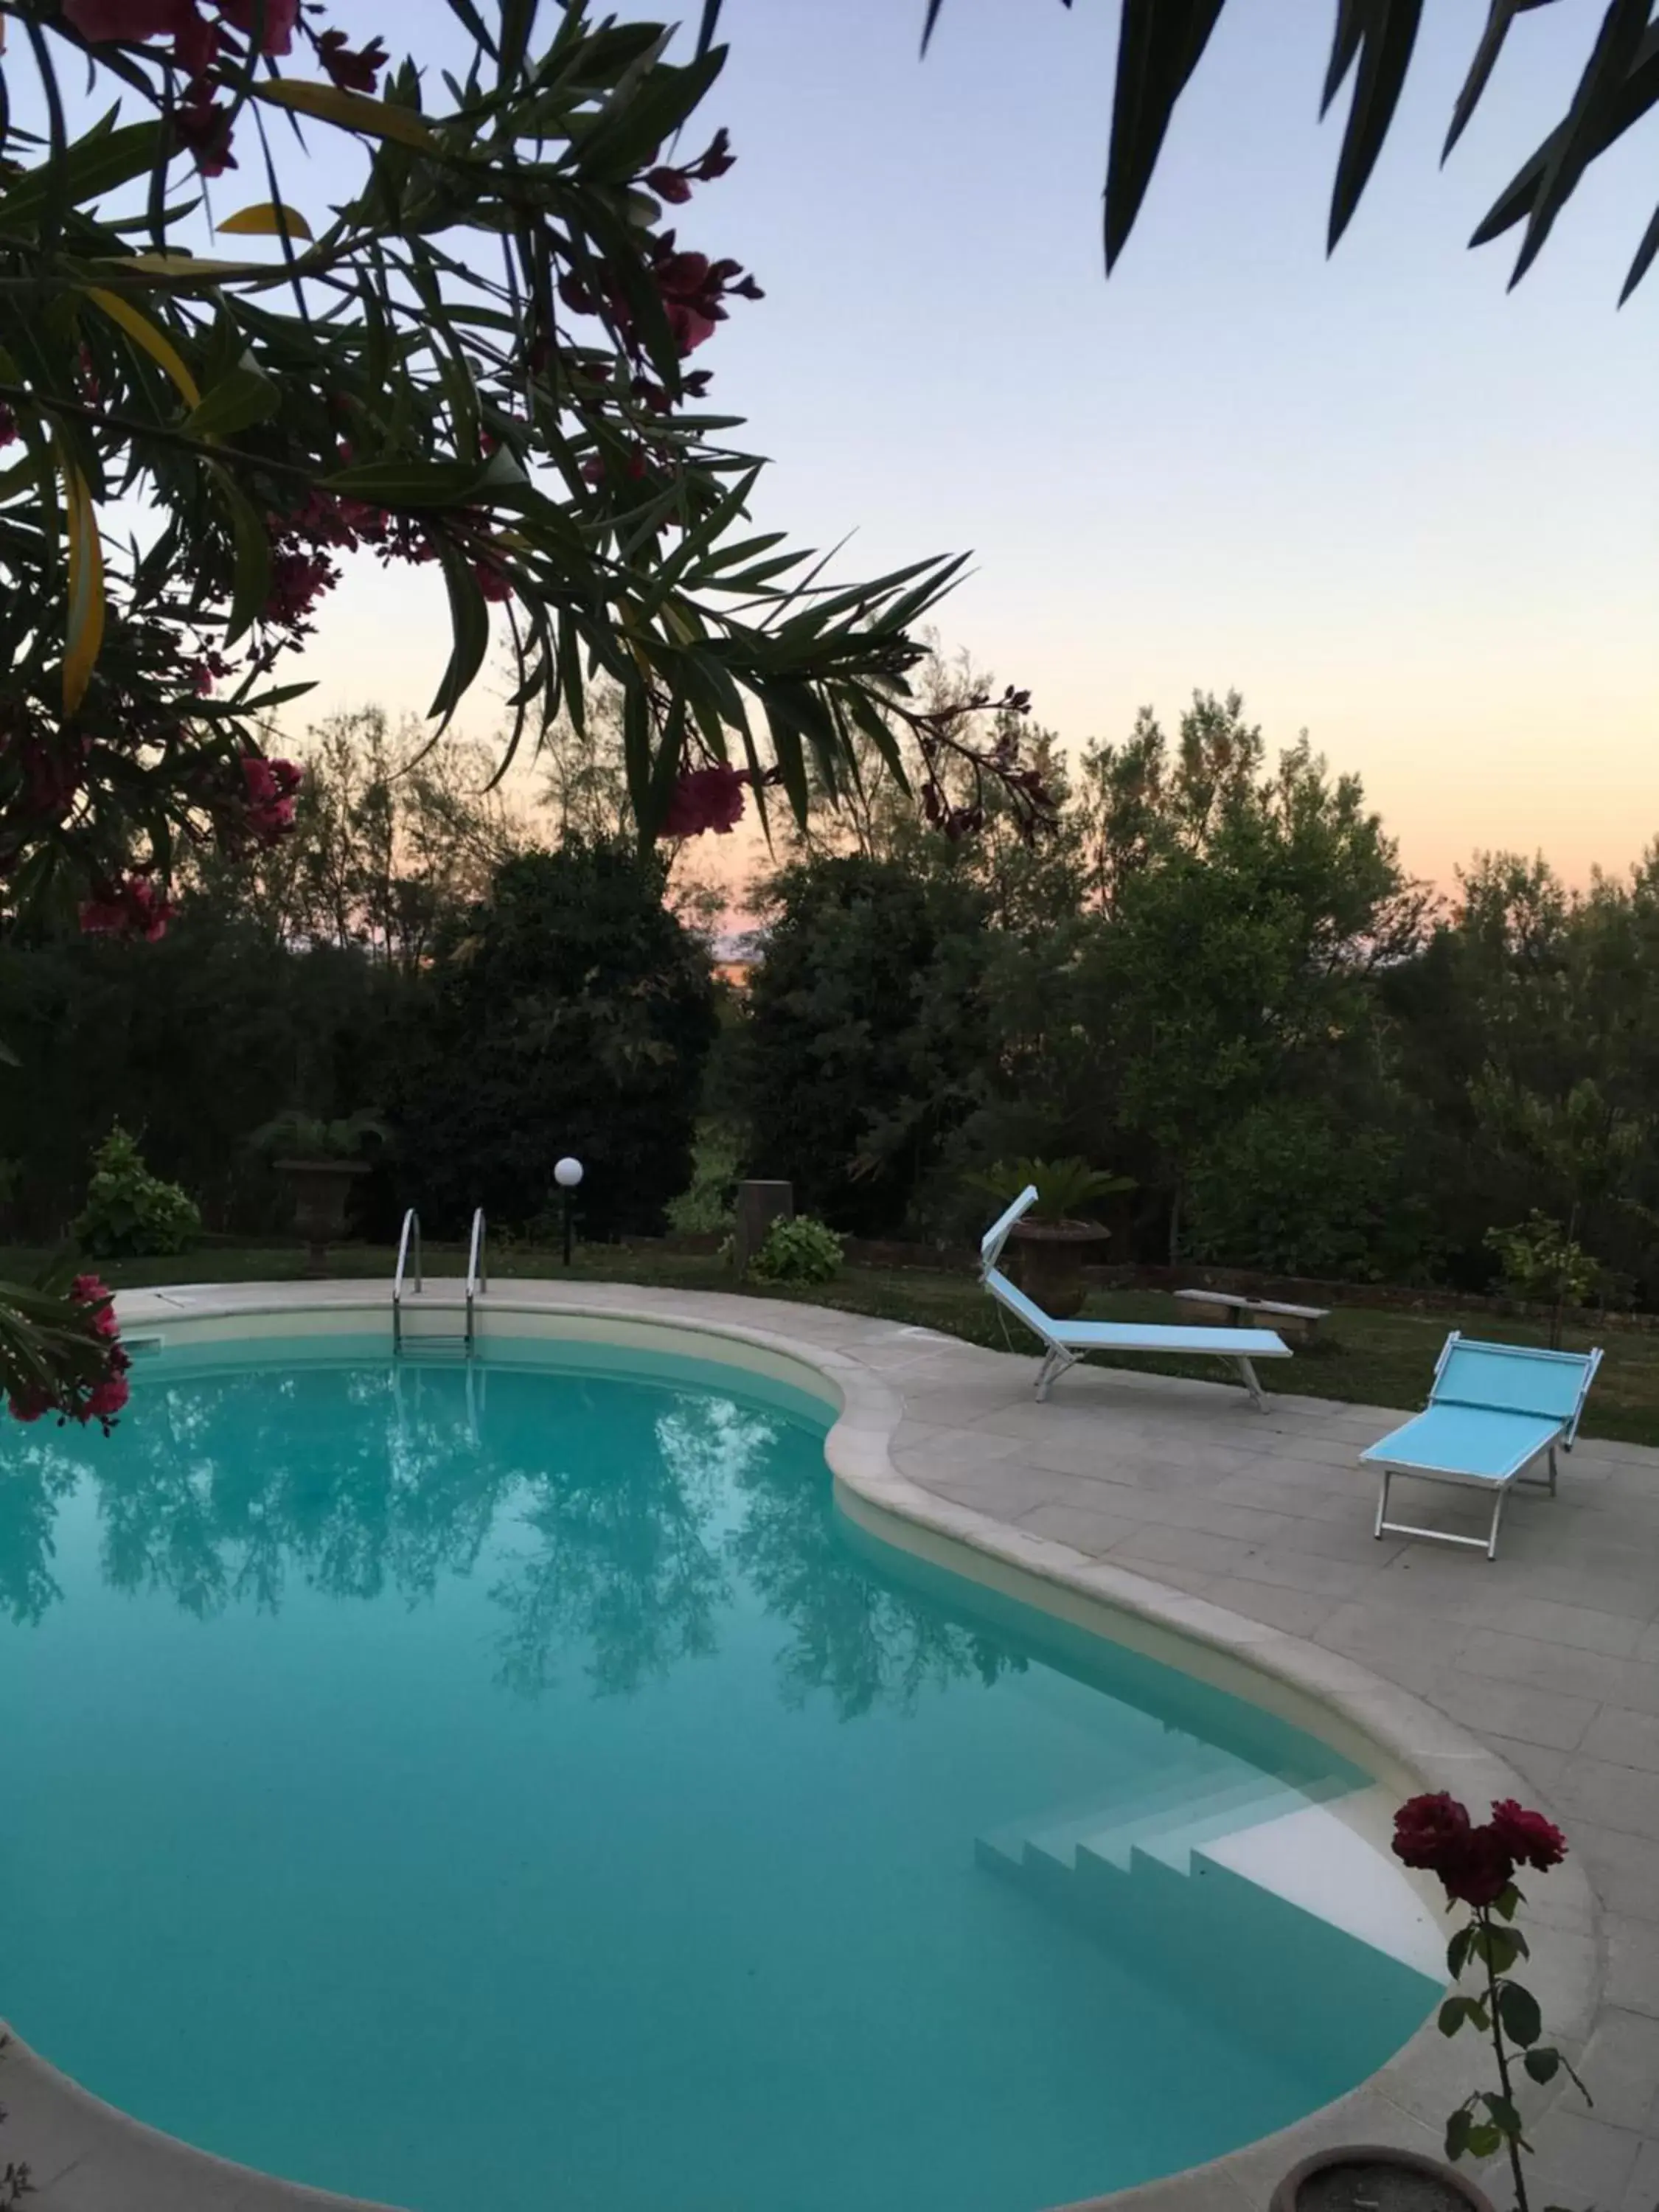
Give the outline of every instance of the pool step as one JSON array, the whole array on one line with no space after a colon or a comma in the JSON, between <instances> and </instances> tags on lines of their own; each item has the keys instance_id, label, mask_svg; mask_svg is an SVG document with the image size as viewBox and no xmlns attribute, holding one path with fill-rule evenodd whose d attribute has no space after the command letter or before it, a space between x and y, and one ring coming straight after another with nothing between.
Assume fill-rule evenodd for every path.
<instances>
[{"instance_id":1,"label":"pool step","mask_svg":"<svg viewBox=\"0 0 1659 2212\"><path fill-rule=\"evenodd\" d=\"M1432 1978L1444 1974L1445 1928L1404 1872L1378 1845L1391 1826L1395 1796L1376 1788L1345 1806L1340 1820L1322 1806L1304 1806L1253 1828L1212 1838L1194 1855L1194 1871L1263 1891Z\"/></svg>"},{"instance_id":2,"label":"pool step","mask_svg":"<svg viewBox=\"0 0 1659 2212\"><path fill-rule=\"evenodd\" d=\"M1309 1802L1309 1791L1239 1763L1218 1766L1182 1763L1164 1770L1140 1790L1068 1818L1014 1824L975 1839L975 1857L992 1870L1023 1872L1038 1880L1071 1877L1082 1855L1127 1871L1136 1847L1152 1850L1185 1874L1194 1845L1298 1808Z\"/></svg>"},{"instance_id":3,"label":"pool step","mask_svg":"<svg viewBox=\"0 0 1659 2212\"><path fill-rule=\"evenodd\" d=\"M1132 1953L1190 1948L1201 1962L1206 1941L1237 1941L1339 1964L1343 1944L1352 1941L1415 1973L1437 1978L1442 1970L1443 1933L1405 1875L1379 1849L1366 1808L1376 1788L1354 1795L1338 1786L1325 1794L1347 1798L1341 1813L1271 1776L1232 1771L1204 1778L1170 1775L1145 1794L1133 1814L1088 1829L1082 1817L1034 1829L1008 1828L975 1840L977 1863Z\"/></svg>"}]
</instances>

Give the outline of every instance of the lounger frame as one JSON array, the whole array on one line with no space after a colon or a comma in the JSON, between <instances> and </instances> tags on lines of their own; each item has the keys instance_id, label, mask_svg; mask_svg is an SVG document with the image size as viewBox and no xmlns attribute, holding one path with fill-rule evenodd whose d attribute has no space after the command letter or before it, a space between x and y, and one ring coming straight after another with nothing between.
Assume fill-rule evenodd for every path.
<instances>
[{"instance_id":1,"label":"lounger frame","mask_svg":"<svg viewBox=\"0 0 1659 2212\"><path fill-rule=\"evenodd\" d=\"M1588 1394L1603 1355L1599 1347L1583 1355L1468 1340L1454 1330L1441 1350L1425 1412L1439 1405L1456 1404L1486 1412L1516 1413L1533 1409L1488 1404L1443 1394L1442 1383L1457 1349L1498 1353L1577 1370L1579 1380L1571 1407L1558 1415L1536 1415L1553 1423L1548 1434L1517 1453L1509 1464L1483 1474L1438 1468L1388 1456L1387 1447L1412 1424L1404 1424L1361 1455L1381 1472L1374 1537L1395 1534L1483 1551L1489 1561L1495 1559L1504 1504L1511 1489L1518 1484L1557 1494L1559 1474L1557 1450L1571 1451ZM1470 1535L1389 1519L1392 1481L1397 1475L1490 1493L1493 1507L1486 1535ZM1548 1472L1536 1475L1527 1472L1543 1458Z\"/></svg>"},{"instance_id":2,"label":"lounger frame","mask_svg":"<svg viewBox=\"0 0 1659 2212\"><path fill-rule=\"evenodd\" d=\"M1174 1327L1086 1322L1073 1328L1048 1315L1001 1273L997 1263L1012 1230L1037 1198L1036 1187L1030 1184L983 1236L981 1244L981 1281L989 1294L1040 1339L1045 1348L1036 1381L1035 1396L1046 1401L1054 1382L1091 1349L1148 1356L1167 1355L1218 1358L1237 1373L1256 1409L1265 1411L1265 1398L1252 1360L1256 1357L1291 1357L1291 1349L1274 1331L1233 1327Z\"/></svg>"}]
</instances>

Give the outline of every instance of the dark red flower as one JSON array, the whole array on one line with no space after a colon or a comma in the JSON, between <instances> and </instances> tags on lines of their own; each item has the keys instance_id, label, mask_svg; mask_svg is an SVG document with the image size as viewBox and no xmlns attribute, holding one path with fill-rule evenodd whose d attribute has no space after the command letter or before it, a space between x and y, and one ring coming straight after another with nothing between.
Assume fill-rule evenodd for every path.
<instances>
[{"instance_id":1,"label":"dark red flower","mask_svg":"<svg viewBox=\"0 0 1659 2212\"><path fill-rule=\"evenodd\" d=\"M647 172L644 179L647 188L665 201L676 204L683 204L690 199L692 188L690 180L685 171L665 167L653 168Z\"/></svg>"},{"instance_id":2,"label":"dark red flower","mask_svg":"<svg viewBox=\"0 0 1659 2212\"><path fill-rule=\"evenodd\" d=\"M753 278L744 275L738 262L727 258L712 262L702 253L677 251L673 232L665 232L655 241L652 269L679 354L684 356L708 338L727 312L720 301L728 292L757 300L763 295Z\"/></svg>"},{"instance_id":3,"label":"dark red flower","mask_svg":"<svg viewBox=\"0 0 1659 2212\"><path fill-rule=\"evenodd\" d=\"M659 835L666 838L687 838L711 830L719 834L729 834L744 815L748 775L722 764L684 772L678 780Z\"/></svg>"},{"instance_id":4,"label":"dark red flower","mask_svg":"<svg viewBox=\"0 0 1659 2212\"><path fill-rule=\"evenodd\" d=\"M94 1327L100 1336L113 1340L118 1336L118 1323L114 1311L112 1291L96 1274L84 1273L76 1277L70 1286L70 1298L76 1304L96 1309L93 1316Z\"/></svg>"},{"instance_id":5,"label":"dark red flower","mask_svg":"<svg viewBox=\"0 0 1659 2212\"><path fill-rule=\"evenodd\" d=\"M291 629L299 626L313 610L316 601L337 581L337 571L327 558L319 554L287 547L274 553L271 565L270 590L261 614L264 621Z\"/></svg>"},{"instance_id":6,"label":"dark red flower","mask_svg":"<svg viewBox=\"0 0 1659 2212\"><path fill-rule=\"evenodd\" d=\"M1513 1861L1543 1871L1562 1862L1566 1854L1567 1845L1560 1830L1537 1811L1522 1808L1516 1800L1508 1799L1493 1803L1491 1827Z\"/></svg>"},{"instance_id":7,"label":"dark red flower","mask_svg":"<svg viewBox=\"0 0 1659 2212\"><path fill-rule=\"evenodd\" d=\"M221 41L218 26L198 13L191 0L183 0L173 33L173 50L176 59L192 85L201 85L217 57Z\"/></svg>"},{"instance_id":8,"label":"dark red flower","mask_svg":"<svg viewBox=\"0 0 1659 2212\"><path fill-rule=\"evenodd\" d=\"M15 441L19 434L15 414L9 405L0 403L0 447L3 447Z\"/></svg>"},{"instance_id":9,"label":"dark red flower","mask_svg":"<svg viewBox=\"0 0 1659 2212\"><path fill-rule=\"evenodd\" d=\"M188 99L174 111L173 127L179 145L193 155L200 173L210 178L222 174L226 168L238 166L230 149L231 141L229 110L222 104L200 98Z\"/></svg>"},{"instance_id":10,"label":"dark red flower","mask_svg":"<svg viewBox=\"0 0 1659 2212\"><path fill-rule=\"evenodd\" d=\"M474 563L474 574L483 596L489 602L501 603L510 599L514 594L514 586L510 578L495 562L484 557Z\"/></svg>"},{"instance_id":11,"label":"dark red flower","mask_svg":"<svg viewBox=\"0 0 1659 2212\"><path fill-rule=\"evenodd\" d=\"M657 260L654 271L664 308L681 356L687 354L710 337L725 312L719 305L720 286L711 283L711 264L705 254L670 252Z\"/></svg>"},{"instance_id":12,"label":"dark red flower","mask_svg":"<svg viewBox=\"0 0 1659 2212\"><path fill-rule=\"evenodd\" d=\"M160 939L177 909L160 894L146 873L137 871L122 880L105 885L98 893L81 903L78 912L79 925L83 933L140 938L151 942Z\"/></svg>"},{"instance_id":13,"label":"dark red flower","mask_svg":"<svg viewBox=\"0 0 1659 2212\"><path fill-rule=\"evenodd\" d=\"M717 130L711 144L698 161L691 166L692 173L703 181L712 181L726 173L734 164L736 158L730 150L729 131L724 125Z\"/></svg>"},{"instance_id":14,"label":"dark red flower","mask_svg":"<svg viewBox=\"0 0 1659 2212\"><path fill-rule=\"evenodd\" d=\"M1455 1862L1470 1836L1470 1820L1463 1805L1446 1793L1419 1796L1407 1802L1396 1813L1392 1848L1395 1856L1407 1866L1438 1873Z\"/></svg>"},{"instance_id":15,"label":"dark red flower","mask_svg":"<svg viewBox=\"0 0 1659 2212\"><path fill-rule=\"evenodd\" d=\"M303 781L304 770L294 762L251 753L241 756L241 766L246 789L246 829L257 842L268 845L276 842L295 827L295 795Z\"/></svg>"},{"instance_id":16,"label":"dark red flower","mask_svg":"<svg viewBox=\"0 0 1659 2212\"><path fill-rule=\"evenodd\" d=\"M177 29L180 16L189 0L64 0L63 17L89 43L145 41Z\"/></svg>"},{"instance_id":17,"label":"dark red flower","mask_svg":"<svg viewBox=\"0 0 1659 2212\"><path fill-rule=\"evenodd\" d=\"M221 12L225 20L246 35L253 35L257 12L260 17L260 49L266 56L285 56L291 51L293 33L299 15L299 0L219 0Z\"/></svg>"},{"instance_id":18,"label":"dark red flower","mask_svg":"<svg viewBox=\"0 0 1659 2212\"><path fill-rule=\"evenodd\" d=\"M1449 1863L1437 1869L1449 1899L1479 1907L1492 1905L1514 1881L1515 1863L1498 1831L1490 1824L1471 1831Z\"/></svg>"},{"instance_id":19,"label":"dark red flower","mask_svg":"<svg viewBox=\"0 0 1659 2212\"><path fill-rule=\"evenodd\" d=\"M130 1395L130 1387L124 1372L112 1372L94 1388L84 1401L84 1410L78 1417L83 1419L95 1419L106 1424L127 1404Z\"/></svg>"},{"instance_id":20,"label":"dark red flower","mask_svg":"<svg viewBox=\"0 0 1659 2212\"><path fill-rule=\"evenodd\" d=\"M318 56L329 76L338 88L371 94L376 91L379 71L386 66L390 57L378 36L366 47L356 51L349 45L345 33L333 28L322 33L317 46Z\"/></svg>"}]
</instances>

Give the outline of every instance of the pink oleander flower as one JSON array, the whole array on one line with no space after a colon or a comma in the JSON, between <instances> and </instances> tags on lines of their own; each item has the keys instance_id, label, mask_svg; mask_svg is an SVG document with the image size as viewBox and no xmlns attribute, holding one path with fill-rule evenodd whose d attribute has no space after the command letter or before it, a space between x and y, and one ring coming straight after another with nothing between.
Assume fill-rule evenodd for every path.
<instances>
[{"instance_id":1,"label":"pink oleander flower","mask_svg":"<svg viewBox=\"0 0 1659 2212\"><path fill-rule=\"evenodd\" d=\"M351 49L343 33L331 28L324 32L318 42L318 57L336 87L373 95L376 91L379 71L386 66L390 57L378 36L362 50Z\"/></svg>"},{"instance_id":2,"label":"pink oleander flower","mask_svg":"<svg viewBox=\"0 0 1659 2212\"><path fill-rule=\"evenodd\" d=\"M153 943L163 936L177 909L158 890L146 872L141 871L106 885L79 905L78 921L82 933L139 938Z\"/></svg>"},{"instance_id":3,"label":"pink oleander flower","mask_svg":"<svg viewBox=\"0 0 1659 2212\"><path fill-rule=\"evenodd\" d=\"M295 815L295 796L304 780L304 769L291 761L251 753L241 756L241 766L246 790L246 827L258 843L273 843L293 829Z\"/></svg>"},{"instance_id":4,"label":"pink oleander flower","mask_svg":"<svg viewBox=\"0 0 1659 2212\"><path fill-rule=\"evenodd\" d=\"M257 12L260 16L260 51L267 56L282 57L291 52L294 32L299 15L299 0L263 0L263 5L256 8L256 0L218 0L222 18L247 36L253 36Z\"/></svg>"},{"instance_id":5,"label":"pink oleander flower","mask_svg":"<svg viewBox=\"0 0 1659 2212\"><path fill-rule=\"evenodd\" d=\"M124 1372L112 1372L94 1388L84 1401L84 1411L78 1418L94 1419L107 1424L126 1406L130 1396L130 1387Z\"/></svg>"},{"instance_id":6,"label":"pink oleander flower","mask_svg":"<svg viewBox=\"0 0 1659 2212\"><path fill-rule=\"evenodd\" d=\"M203 94L187 99L173 112L173 126L179 145L192 155L201 174L212 179L237 166L232 149L229 109Z\"/></svg>"},{"instance_id":7,"label":"pink oleander flower","mask_svg":"<svg viewBox=\"0 0 1659 2212\"><path fill-rule=\"evenodd\" d=\"M678 778L659 834L665 838L686 838L713 830L716 834L729 834L743 816L750 779L748 774L725 765L714 765L684 772Z\"/></svg>"},{"instance_id":8,"label":"pink oleander flower","mask_svg":"<svg viewBox=\"0 0 1659 2212\"><path fill-rule=\"evenodd\" d=\"M96 1274L84 1273L76 1277L71 1283L69 1294L72 1303L95 1310L93 1317L94 1327L100 1335L112 1340L118 1337L119 1328L113 1307L112 1293Z\"/></svg>"}]
</instances>

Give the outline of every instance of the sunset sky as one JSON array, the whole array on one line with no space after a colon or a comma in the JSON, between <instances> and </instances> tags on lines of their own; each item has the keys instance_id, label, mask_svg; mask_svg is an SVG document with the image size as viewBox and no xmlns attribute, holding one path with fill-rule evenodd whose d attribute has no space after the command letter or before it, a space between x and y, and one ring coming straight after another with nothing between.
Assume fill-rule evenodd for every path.
<instances>
[{"instance_id":1,"label":"sunset sky","mask_svg":"<svg viewBox=\"0 0 1659 2212\"><path fill-rule=\"evenodd\" d=\"M1613 302L1654 200L1651 131L1597 164L1526 282L1506 295L1513 245L1465 250L1479 216L1560 112L1601 15L1600 0L1576 0L1520 18L1487 101L1443 173L1438 148L1485 0L1444 0L1428 16L1401 118L1351 232L1328 264L1322 241L1340 124L1316 122L1331 10L1303 0L1234 0L1178 114L1137 231L1109 286L1102 276L1099 222L1116 8L1095 0L947 0L929 59L917 58L923 0L726 0L731 63L705 113L731 127L739 163L684 213L682 240L751 265L768 297L735 313L702 355L720 405L749 416L754 448L775 457L759 517L820 546L856 532L842 567L873 573L927 551L972 550L975 570L939 616L943 642L1023 687L1068 743L1126 733L1142 702L1173 720L1194 688L1238 688L1273 742L1308 732L1336 767L1359 770L1415 872L1443 882L1477 844L1545 849L1570 878L1629 862L1659 827L1659 271L1621 313ZM314 712L366 701L423 710L443 665L443 608L427 576L362 569L337 593L305 672L320 679ZM340 15L427 52L449 19L434 0L394 15L365 6ZM486 736L495 711L481 692L464 726ZM287 174L299 204L326 179Z\"/></svg>"}]
</instances>

